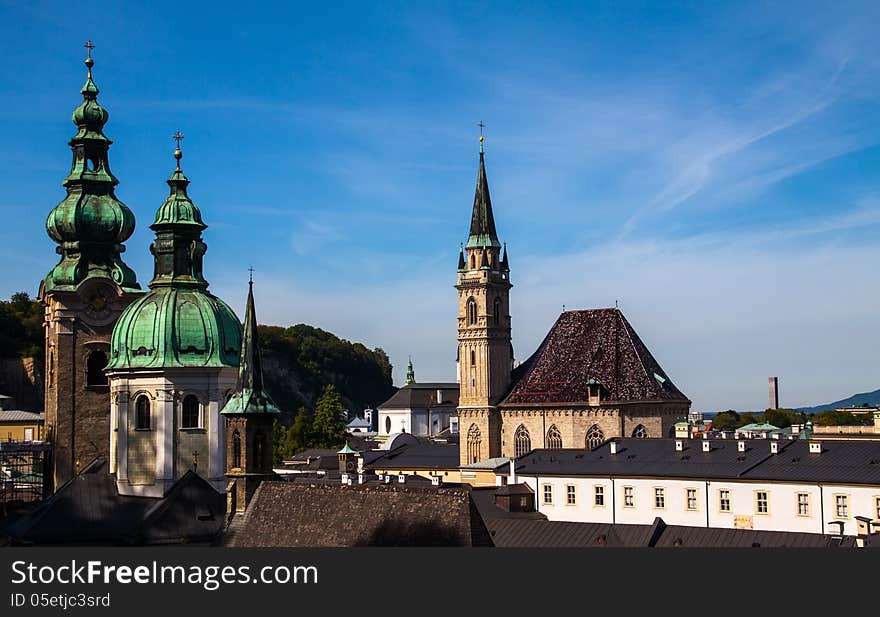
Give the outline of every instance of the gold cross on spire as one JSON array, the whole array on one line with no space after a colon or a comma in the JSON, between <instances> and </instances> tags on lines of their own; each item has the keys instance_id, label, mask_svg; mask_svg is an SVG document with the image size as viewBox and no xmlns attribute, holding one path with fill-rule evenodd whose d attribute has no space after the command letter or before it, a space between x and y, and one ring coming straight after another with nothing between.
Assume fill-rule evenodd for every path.
<instances>
[{"instance_id":1,"label":"gold cross on spire","mask_svg":"<svg viewBox=\"0 0 880 617\"><path fill-rule=\"evenodd\" d=\"M85 48L87 48L88 58L91 58L91 50L95 48L95 45L90 41L92 40L87 40L87 41L84 45Z\"/></svg>"},{"instance_id":2,"label":"gold cross on spire","mask_svg":"<svg viewBox=\"0 0 880 617\"><path fill-rule=\"evenodd\" d=\"M180 143L184 138L184 136L178 129L172 137L176 142L176 148L174 152L174 156L177 161L177 169L180 170L180 160L182 157L182 152L180 148Z\"/></svg>"},{"instance_id":3,"label":"gold cross on spire","mask_svg":"<svg viewBox=\"0 0 880 617\"><path fill-rule=\"evenodd\" d=\"M478 125L480 129L480 135L479 139L480 145L480 151L482 154L483 150L483 143L484 139L483 134L483 129L486 125L484 124L482 120L480 120L478 124Z\"/></svg>"},{"instance_id":4,"label":"gold cross on spire","mask_svg":"<svg viewBox=\"0 0 880 617\"><path fill-rule=\"evenodd\" d=\"M84 61L88 69L88 78L91 79L91 70L94 64L94 61L91 56L91 52L96 46L88 39L84 46L87 50L87 59Z\"/></svg>"}]
</instances>

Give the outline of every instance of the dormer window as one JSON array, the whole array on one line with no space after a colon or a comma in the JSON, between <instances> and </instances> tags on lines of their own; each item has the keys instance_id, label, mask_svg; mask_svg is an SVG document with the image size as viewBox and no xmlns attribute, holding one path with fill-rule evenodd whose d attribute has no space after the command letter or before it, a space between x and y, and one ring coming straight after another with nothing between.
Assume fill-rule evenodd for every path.
<instances>
[{"instance_id":1,"label":"dormer window","mask_svg":"<svg viewBox=\"0 0 880 617\"><path fill-rule=\"evenodd\" d=\"M603 398L603 387L600 381L591 377L587 382L587 398L589 405L599 405Z\"/></svg>"}]
</instances>

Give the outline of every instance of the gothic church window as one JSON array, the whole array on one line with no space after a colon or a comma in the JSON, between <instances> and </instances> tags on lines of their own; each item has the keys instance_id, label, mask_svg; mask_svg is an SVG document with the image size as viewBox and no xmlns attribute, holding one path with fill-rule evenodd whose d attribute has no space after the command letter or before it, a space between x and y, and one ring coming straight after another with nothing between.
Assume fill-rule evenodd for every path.
<instances>
[{"instance_id":1,"label":"gothic church window","mask_svg":"<svg viewBox=\"0 0 880 617\"><path fill-rule=\"evenodd\" d=\"M552 425L547 433L547 448L552 449L560 449L563 447L562 442L562 437L560 432L556 426Z\"/></svg>"},{"instance_id":2,"label":"gothic church window","mask_svg":"<svg viewBox=\"0 0 880 617\"><path fill-rule=\"evenodd\" d=\"M517 429L514 436L515 450L515 457L520 457L532 450L531 446L530 435L527 429L522 424Z\"/></svg>"},{"instance_id":3,"label":"gothic church window","mask_svg":"<svg viewBox=\"0 0 880 617\"><path fill-rule=\"evenodd\" d=\"M594 449L603 443L605 439L604 433L599 427L599 426L595 424L588 429L585 438L585 446L589 449Z\"/></svg>"},{"instance_id":4,"label":"gothic church window","mask_svg":"<svg viewBox=\"0 0 880 617\"><path fill-rule=\"evenodd\" d=\"M199 428L199 409L200 405L197 397L193 395L188 395L183 399L181 418L181 428Z\"/></svg>"},{"instance_id":5,"label":"gothic church window","mask_svg":"<svg viewBox=\"0 0 880 617\"><path fill-rule=\"evenodd\" d=\"M634 428L632 435L633 438L649 438L648 432L644 425L640 424Z\"/></svg>"},{"instance_id":6,"label":"gothic church window","mask_svg":"<svg viewBox=\"0 0 880 617\"><path fill-rule=\"evenodd\" d=\"M151 427L150 400L146 395L141 395L136 399L135 410L135 430L149 430Z\"/></svg>"},{"instance_id":7,"label":"gothic church window","mask_svg":"<svg viewBox=\"0 0 880 617\"><path fill-rule=\"evenodd\" d=\"M92 386L104 386L108 385L108 381L107 377L104 373L104 369L108 363L108 356L102 351L92 351L87 358L87 385Z\"/></svg>"},{"instance_id":8,"label":"gothic church window","mask_svg":"<svg viewBox=\"0 0 880 617\"><path fill-rule=\"evenodd\" d=\"M467 321L468 325L473 325L477 323L477 307L475 299L472 297L470 297L467 302Z\"/></svg>"},{"instance_id":9,"label":"gothic church window","mask_svg":"<svg viewBox=\"0 0 880 617\"><path fill-rule=\"evenodd\" d=\"M232 468L241 468L241 437L239 431L236 429L233 434L232 439Z\"/></svg>"},{"instance_id":10,"label":"gothic church window","mask_svg":"<svg viewBox=\"0 0 880 617\"><path fill-rule=\"evenodd\" d=\"M468 431L467 438L467 455L469 463L476 463L480 461L481 431L475 424L472 424Z\"/></svg>"}]
</instances>

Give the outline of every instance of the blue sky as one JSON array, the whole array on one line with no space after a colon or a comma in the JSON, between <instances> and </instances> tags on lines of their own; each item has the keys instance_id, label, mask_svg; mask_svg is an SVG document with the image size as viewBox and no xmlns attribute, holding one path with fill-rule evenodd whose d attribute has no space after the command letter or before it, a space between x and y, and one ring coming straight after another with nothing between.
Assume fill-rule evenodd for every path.
<instances>
[{"instance_id":1,"label":"blue sky","mask_svg":"<svg viewBox=\"0 0 880 617\"><path fill-rule=\"evenodd\" d=\"M476 176L478 120L486 121L487 167L499 233L510 249L515 354L522 361L538 345L564 305L573 309L619 305L664 368L699 409L766 407L767 375L779 375L781 403L792 406L824 402L880 387L875 350L880 346L880 240L880 55L878 3L420 3L244 5L240 3L1 3L0 20L5 49L0 88L6 105L0 161L8 175L0 200L0 256L6 265L0 296L24 289L33 294L57 257L43 226L47 214L62 198L73 126L69 119L85 77L83 41L93 39L99 99L110 113L111 166L120 183L117 192L139 221L124 256L145 286L152 272L149 223L166 194L175 129L185 133L183 166L207 224L206 273L214 291L242 313L248 266L254 265L259 321L283 325L307 322L389 352L399 384L411 353L419 380L454 380L456 294L453 287L458 243L466 238Z\"/></svg>"}]
</instances>

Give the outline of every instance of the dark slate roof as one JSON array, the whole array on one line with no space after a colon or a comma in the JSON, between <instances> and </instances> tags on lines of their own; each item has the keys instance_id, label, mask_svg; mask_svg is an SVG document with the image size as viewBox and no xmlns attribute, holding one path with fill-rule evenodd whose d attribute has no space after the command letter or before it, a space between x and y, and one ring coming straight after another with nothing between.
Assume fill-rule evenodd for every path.
<instances>
[{"instance_id":1,"label":"dark slate roof","mask_svg":"<svg viewBox=\"0 0 880 617\"><path fill-rule=\"evenodd\" d=\"M880 441L859 441L836 440L820 441L822 453L809 453L809 441L801 440L785 440L779 442L779 454L770 456L762 464L748 472L747 478L758 480L762 479L771 480L880 485ZM764 447L769 450L769 444Z\"/></svg>"},{"instance_id":2,"label":"dark slate roof","mask_svg":"<svg viewBox=\"0 0 880 617\"><path fill-rule=\"evenodd\" d=\"M489 525L492 520L506 518L518 519L522 518L527 519L535 519L546 520L546 516L539 512L525 512L519 511L509 512L495 505L496 487L471 487L467 485L470 489L471 497L484 521Z\"/></svg>"},{"instance_id":3,"label":"dark slate roof","mask_svg":"<svg viewBox=\"0 0 880 617\"><path fill-rule=\"evenodd\" d=\"M506 518L487 521L493 541L497 547L583 548L596 547L721 548L761 547L766 548L816 548L853 547L856 539L850 536L840 537L813 533L765 531L679 526L668 526L658 517L652 525L568 522Z\"/></svg>"},{"instance_id":4,"label":"dark slate roof","mask_svg":"<svg viewBox=\"0 0 880 617\"><path fill-rule=\"evenodd\" d=\"M370 468L380 468L388 467L412 469L458 469L460 462L460 452L458 444L422 444L418 445L406 445L384 453L382 457L374 458L369 462L365 461L365 467Z\"/></svg>"},{"instance_id":5,"label":"dark slate roof","mask_svg":"<svg viewBox=\"0 0 880 617\"><path fill-rule=\"evenodd\" d=\"M218 533L222 526L225 509L225 496L217 492L197 474L189 472L180 479L164 498L131 497L118 494L113 476L108 473L106 461L97 460L87 466L76 476L66 483L52 496L12 521L0 533L14 544L101 544L108 545L208 541Z\"/></svg>"},{"instance_id":6,"label":"dark slate roof","mask_svg":"<svg viewBox=\"0 0 880 617\"><path fill-rule=\"evenodd\" d=\"M687 397L676 387L651 354L620 311L616 309L594 309L563 312L537 350L513 375L515 381L501 404L511 406L530 404L582 403L587 401L587 382L592 379L602 383L606 399L618 401L664 400L688 402Z\"/></svg>"},{"instance_id":7,"label":"dark slate roof","mask_svg":"<svg viewBox=\"0 0 880 617\"><path fill-rule=\"evenodd\" d=\"M430 402L431 407L437 407L441 405L436 402L436 390L442 390L443 400L442 405L457 407L459 399L459 383L447 383L435 382L433 383L417 383L409 384L401 388L385 402L378 406L379 409L402 409L427 408Z\"/></svg>"},{"instance_id":8,"label":"dark slate roof","mask_svg":"<svg viewBox=\"0 0 880 617\"><path fill-rule=\"evenodd\" d=\"M498 496L525 495L533 494L534 492L528 484L522 483L516 484L509 484L498 488L494 493Z\"/></svg>"},{"instance_id":9,"label":"dark slate roof","mask_svg":"<svg viewBox=\"0 0 880 617\"><path fill-rule=\"evenodd\" d=\"M517 473L532 475L601 475L630 476L736 478L770 455L768 440L750 440L746 442L746 451L741 453L737 449L737 442L730 440L711 440L712 451L702 452L702 440L681 440L685 449L680 452L675 450L675 439L642 439L628 438L616 440L617 454L610 454L610 440L592 450L582 449L537 449L517 459L516 467Z\"/></svg>"},{"instance_id":10,"label":"dark slate roof","mask_svg":"<svg viewBox=\"0 0 880 617\"><path fill-rule=\"evenodd\" d=\"M328 484L310 484L272 481L262 483L255 494L241 523L230 542L231 546L248 547L340 547L363 546L492 546L490 536L466 488L426 488L392 484L382 485L345 486Z\"/></svg>"},{"instance_id":11,"label":"dark slate roof","mask_svg":"<svg viewBox=\"0 0 880 617\"><path fill-rule=\"evenodd\" d=\"M880 441L822 441L822 454L809 454L809 443L803 440L709 440L711 451L702 452L702 439L683 439L683 452L675 451L675 439L644 439L627 438L615 440L618 453L610 454L610 440L593 450L579 449L537 449L517 459L516 472L523 475L565 475L647 477L673 477L838 483L880 485ZM778 454L771 454L771 443L776 443L779 449ZM745 442L745 452L738 452L738 441Z\"/></svg>"}]
</instances>

